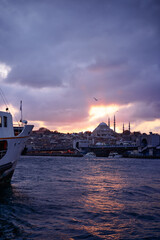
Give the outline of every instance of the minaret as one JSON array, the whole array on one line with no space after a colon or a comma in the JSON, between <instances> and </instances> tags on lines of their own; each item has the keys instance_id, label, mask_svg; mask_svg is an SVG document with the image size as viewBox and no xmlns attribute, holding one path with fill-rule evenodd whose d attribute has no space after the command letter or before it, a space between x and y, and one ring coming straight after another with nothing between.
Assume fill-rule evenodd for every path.
<instances>
[{"instance_id":1,"label":"minaret","mask_svg":"<svg viewBox=\"0 0 160 240\"><path fill-rule=\"evenodd\" d=\"M114 132L116 132L116 123L115 114L114 117Z\"/></svg>"},{"instance_id":2,"label":"minaret","mask_svg":"<svg viewBox=\"0 0 160 240\"><path fill-rule=\"evenodd\" d=\"M110 129L110 118L108 118L108 126Z\"/></svg>"},{"instance_id":3,"label":"minaret","mask_svg":"<svg viewBox=\"0 0 160 240\"><path fill-rule=\"evenodd\" d=\"M129 128L128 129L130 134L130 121L129 123Z\"/></svg>"},{"instance_id":4,"label":"minaret","mask_svg":"<svg viewBox=\"0 0 160 240\"><path fill-rule=\"evenodd\" d=\"M124 132L124 122L123 124L123 134Z\"/></svg>"}]
</instances>

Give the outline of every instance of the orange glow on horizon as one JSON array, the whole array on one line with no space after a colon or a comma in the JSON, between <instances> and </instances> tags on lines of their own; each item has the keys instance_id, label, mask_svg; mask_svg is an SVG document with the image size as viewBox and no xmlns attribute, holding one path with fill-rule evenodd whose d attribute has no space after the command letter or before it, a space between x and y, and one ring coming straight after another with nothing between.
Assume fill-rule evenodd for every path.
<instances>
[{"instance_id":1,"label":"orange glow on horizon","mask_svg":"<svg viewBox=\"0 0 160 240\"><path fill-rule=\"evenodd\" d=\"M49 124L49 125L42 121L28 121L28 124L32 124L34 125L34 129L32 130L37 130L42 127L48 128L49 130L53 131L57 130L58 132L69 133L76 133L80 132L91 131L91 132L100 124L100 120L99 122L98 119L92 122L88 121L90 122L80 123L74 124L74 126L73 128L73 124L68 125L62 125L64 126L57 124L54 128L52 124ZM136 123L132 123L131 128L131 132L136 131L140 131L142 134L143 132L148 134L151 130L153 133L157 133L160 134L160 127L159 129L160 124L160 120L154 120L156 121L145 122L145 121L135 124ZM116 132L121 133L122 131L123 124L122 122L118 122L116 125ZM111 128L113 131L113 121L111 124ZM105 122L107 123L106 120Z\"/></svg>"},{"instance_id":2,"label":"orange glow on horizon","mask_svg":"<svg viewBox=\"0 0 160 240\"><path fill-rule=\"evenodd\" d=\"M37 130L42 127L44 127L52 131L56 131L64 133L77 133L81 132L90 131L92 132L101 122L106 122L104 123L108 124L108 117L110 117L110 127L113 131L113 117L115 114L116 118L116 132L118 133L122 133L123 129L123 124L125 124L125 130L128 129L128 122L122 120L130 113L132 109L132 105L131 104L125 105L117 105L113 104L109 105L102 104L100 105L92 105L88 110L88 115L85 116L84 119L79 119L79 121L72 121L64 122L66 121L58 122L52 122L32 120L27 119L29 124L33 124L34 125L34 129L32 130ZM139 120L131 122L131 132L135 131L139 131L142 133L147 133L151 132L160 134L160 119L156 119L151 121ZM18 111L19 110L15 109L11 112L17 113Z\"/></svg>"}]
</instances>

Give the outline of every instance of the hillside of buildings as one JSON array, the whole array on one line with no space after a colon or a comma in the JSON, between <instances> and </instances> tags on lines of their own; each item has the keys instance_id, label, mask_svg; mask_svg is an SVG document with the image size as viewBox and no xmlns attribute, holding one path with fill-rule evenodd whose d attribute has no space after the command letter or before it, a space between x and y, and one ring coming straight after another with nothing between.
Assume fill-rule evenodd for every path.
<instances>
[{"instance_id":1,"label":"hillside of buildings","mask_svg":"<svg viewBox=\"0 0 160 240\"><path fill-rule=\"evenodd\" d=\"M57 151L64 150L71 150L76 149L76 142L83 143L87 144L91 146L137 146L140 150L139 152L143 150L148 155L152 148L152 154L156 151L160 156L160 135L151 133L148 135L144 133L136 132L130 132L130 130L123 130L123 133L117 133L111 129L106 123L102 122L95 128L93 132L88 131L76 133L61 133L57 131L51 131L45 128L40 128L39 130L33 131L28 140L26 146L27 151L45 151L53 150Z\"/></svg>"}]
</instances>

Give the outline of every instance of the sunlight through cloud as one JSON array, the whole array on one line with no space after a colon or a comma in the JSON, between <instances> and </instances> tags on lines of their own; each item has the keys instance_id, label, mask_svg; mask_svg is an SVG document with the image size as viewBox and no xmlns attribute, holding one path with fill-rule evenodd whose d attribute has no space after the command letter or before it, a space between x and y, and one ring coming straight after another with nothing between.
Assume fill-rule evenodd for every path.
<instances>
[{"instance_id":1,"label":"sunlight through cloud","mask_svg":"<svg viewBox=\"0 0 160 240\"><path fill-rule=\"evenodd\" d=\"M90 111L89 109L89 113L90 119L91 121L97 119L107 116L109 117L110 116L114 114L118 111L119 107L116 105L107 105L109 106L105 105L107 106L103 105L99 105L101 106L91 106Z\"/></svg>"}]
</instances>

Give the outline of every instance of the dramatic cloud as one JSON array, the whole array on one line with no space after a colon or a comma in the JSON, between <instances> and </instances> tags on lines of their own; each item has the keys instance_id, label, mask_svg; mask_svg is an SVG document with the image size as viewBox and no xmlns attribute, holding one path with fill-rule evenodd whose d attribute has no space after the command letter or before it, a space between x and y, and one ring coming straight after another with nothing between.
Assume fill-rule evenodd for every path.
<instances>
[{"instance_id":1,"label":"dramatic cloud","mask_svg":"<svg viewBox=\"0 0 160 240\"><path fill-rule=\"evenodd\" d=\"M38 122L37 128L42 124L52 129L58 129L68 131L95 128L99 120L107 121L107 115L101 116L95 122L91 122L89 113L92 105L101 106L115 105L120 107L116 115L119 126L124 122L131 121L131 126L137 130L142 122L149 122L149 126L160 133L157 120L160 116L160 99L159 95L160 83L160 46L159 42L160 36L160 0L90 0L77 1L73 0L38 1L30 0L26 1L22 0L1 0L0 5L0 79L1 87L14 107L18 109L18 102L22 99L24 103L24 111L27 118L34 123ZM94 97L99 99L95 102ZM113 118L113 114L109 117Z\"/></svg>"}]
</instances>

